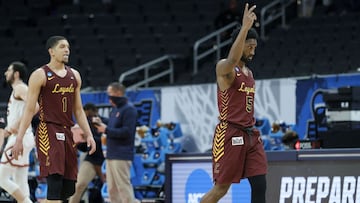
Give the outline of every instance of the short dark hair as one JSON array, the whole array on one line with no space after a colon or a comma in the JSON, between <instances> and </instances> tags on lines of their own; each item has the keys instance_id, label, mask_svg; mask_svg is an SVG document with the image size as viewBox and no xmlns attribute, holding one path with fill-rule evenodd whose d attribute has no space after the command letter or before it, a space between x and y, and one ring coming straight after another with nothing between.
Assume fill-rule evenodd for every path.
<instances>
[{"instance_id":1,"label":"short dark hair","mask_svg":"<svg viewBox=\"0 0 360 203\"><path fill-rule=\"evenodd\" d=\"M251 28L248 32L246 37L246 41L248 39L256 39L256 40L258 39L258 35L257 31L253 28ZM241 29L241 25L238 25L240 26L236 26L238 27L234 29L231 35L232 39L232 43L234 43Z\"/></svg>"},{"instance_id":2,"label":"short dark hair","mask_svg":"<svg viewBox=\"0 0 360 203\"><path fill-rule=\"evenodd\" d=\"M10 63L11 67L12 65L13 71L13 72L17 72L19 73L19 77L21 80L25 80L27 76L27 68L25 64L21 62L17 61Z\"/></svg>"},{"instance_id":3,"label":"short dark hair","mask_svg":"<svg viewBox=\"0 0 360 203\"><path fill-rule=\"evenodd\" d=\"M111 84L110 82L109 88L110 86L113 90L123 92L121 93L125 94L126 88L124 85L118 82L112 82Z\"/></svg>"},{"instance_id":4,"label":"short dark hair","mask_svg":"<svg viewBox=\"0 0 360 203\"><path fill-rule=\"evenodd\" d=\"M96 112L98 111L98 109L95 104L91 103L86 103L83 107L83 108L85 111L90 110Z\"/></svg>"},{"instance_id":5,"label":"short dark hair","mask_svg":"<svg viewBox=\"0 0 360 203\"><path fill-rule=\"evenodd\" d=\"M49 50L47 49L52 48L57 45L60 40L68 40L65 37L61 36L53 36L49 37L46 43L46 49Z\"/></svg>"}]
</instances>

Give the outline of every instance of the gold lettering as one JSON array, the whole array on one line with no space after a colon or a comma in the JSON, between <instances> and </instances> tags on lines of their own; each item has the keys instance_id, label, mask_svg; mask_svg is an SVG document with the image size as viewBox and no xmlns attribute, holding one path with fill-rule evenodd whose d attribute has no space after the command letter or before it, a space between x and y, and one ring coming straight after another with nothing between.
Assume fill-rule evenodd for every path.
<instances>
[{"instance_id":1,"label":"gold lettering","mask_svg":"<svg viewBox=\"0 0 360 203\"><path fill-rule=\"evenodd\" d=\"M63 95L66 93L72 93L74 92L74 88L72 83L70 86L66 87L61 87L58 83L54 86L54 90L53 88L52 93L61 93Z\"/></svg>"},{"instance_id":2,"label":"gold lettering","mask_svg":"<svg viewBox=\"0 0 360 203\"><path fill-rule=\"evenodd\" d=\"M246 92L247 96L248 95L251 93L255 93L255 89L254 85L253 87L246 87L244 82L242 82L240 88L237 90L241 92Z\"/></svg>"},{"instance_id":3,"label":"gold lettering","mask_svg":"<svg viewBox=\"0 0 360 203\"><path fill-rule=\"evenodd\" d=\"M248 113L251 113L252 112L253 104L253 97L251 96L246 96L246 108L245 108Z\"/></svg>"}]
</instances>

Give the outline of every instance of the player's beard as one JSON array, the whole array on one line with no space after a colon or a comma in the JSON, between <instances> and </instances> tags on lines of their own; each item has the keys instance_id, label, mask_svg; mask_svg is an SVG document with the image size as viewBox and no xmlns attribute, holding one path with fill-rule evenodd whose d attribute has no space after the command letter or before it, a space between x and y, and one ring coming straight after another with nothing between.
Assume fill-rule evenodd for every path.
<instances>
[{"instance_id":1,"label":"player's beard","mask_svg":"<svg viewBox=\"0 0 360 203\"><path fill-rule=\"evenodd\" d=\"M242 55L241 60L243 62L246 64L249 64L247 63L251 62L252 58L248 57L247 57L244 55Z\"/></svg>"},{"instance_id":2,"label":"player's beard","mask_svg":"<svg viewBox=\"0 0 360 203\"><path fill-rule=\"evenodd\" d=\"M13 83L15 79L14 77L14 73L12 74L11 75L9 79L6 79L6 83L11 86Z\"/></svg>"}]
</instances>

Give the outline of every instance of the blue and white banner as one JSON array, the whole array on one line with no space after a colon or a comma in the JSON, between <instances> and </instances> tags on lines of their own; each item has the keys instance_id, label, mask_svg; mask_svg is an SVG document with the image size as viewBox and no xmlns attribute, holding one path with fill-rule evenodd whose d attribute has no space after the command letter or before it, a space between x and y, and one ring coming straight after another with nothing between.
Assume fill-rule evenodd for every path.
<instances>
[{"instance_id":1,"label":"blue and white banner","mask_svg":"<svg viewBox=\"0 0 360 203\"><path fill-rule=\"evenodd\" d=\"M166 122L173 121L181 123L181 127L186 139L192 140L197 146L195 147L198 151L203 152L209 150L211 147L213 133L218 120L217 93L216 84L203 84L201 85L196 85L165 87L161 89L161 119ZM295 124L295 105L296 99L295 94L296 80L292 79L278 79L276 80L262 80L256 81L255 108L255 116L258 118L268 118L271 123L277 120L281 120L291 124Z\"/></svg>"},{"instance_id":2,"label":"blue and white banner","mask_svg":"<svg viewBox=\"0 0 360 203\"><path fill-rule=\"evenodd\" d=\"M153 127L160 118L160 90L155 90L147 89L149 90L130 91L126 91L126 95L131 103L137 108L138 112L138 116L137 125L139 126L144 125ZM108 117L111 107L109 101L108 96L106 92L96 92L94 93L82 93L81 95L83 104L90 102L100 106L99 113L101 116Z\"/></svg>"},{"instance_id":3,"label":"blue and white banner","mask_svg":"<svg viewBox=\"0 0 360 203\"><path fill-rule=\"evenodd\" d=\"M172 198L170 202L175 203L199 203L203 195L211 189L213 185L211 165L211 161L207 162L185 163L173 163L172 168ZM218 202L220 203L251 203L251 190L249 182L247 179L242 179L240 183L234 184L229 189L227 194Z\"/></svg>"},{"instance_id":4,"label":"blue and white banner","mask_svg":"<svg viewBox=\"0 0 360 203\"><path fill-rule=\"evenodd\" d=\"M140 116L138 124L145 125L154 126L159 118L164 122L175 122L180 123L184 134L189 143L193 143L195 151L203 152L209 150L211 146L213 132L217 122L218 113L216 91L216 84L208 84L165 87L153 90L128 91L127 95L132 103L138 108ZM296 79L292 78L284 79L258 80L256 83L255 116L258 118L268 118L271 123L278 120L284 121L288 124L296 124L296 130L301 138L306 138L307 122L314 119L312 112L312 98L316 92L321 89L331 89L348 86L360 86L360 74L343 74L341 75L319 76L306 79ZM97 104L108 104L108 98L106 92L98 92L96 93L83 93L82 96L83 103L90 102Z\"/></svg>"}]
</instances>

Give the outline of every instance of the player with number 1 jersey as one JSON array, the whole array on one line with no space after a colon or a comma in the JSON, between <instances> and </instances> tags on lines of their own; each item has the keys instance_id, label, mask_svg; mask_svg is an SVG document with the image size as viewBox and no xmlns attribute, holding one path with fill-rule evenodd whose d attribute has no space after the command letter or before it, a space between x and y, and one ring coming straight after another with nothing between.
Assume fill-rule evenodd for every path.
<instances>
[{"instance_id":1,"label":"player with number 1 jersey","mask_svg":"<svg viewBox=\"0 0 360 203\"><path fill-rule=\"evenodd\" d=\"M68 157L57 155L58 154L62 154L66 152L76 153L76 149L72 137L71 128L74 124L72 117L72 113L75 94L75 90L77 86L77 82L73 72L72 72L71 68L66 66L67 73L64 77L60 77L55 73L46 65L42 67L46 75L46 84L41 89L39 97L39 118L40 122L37 128L36 135L38 137L37 142L37 146L40 151L38 155L39 159L43 159L45 161L39 163L45 163L45 166L41 167L40 175L44 177L51 174L62 174L66 178L72 180L76 180L77 174L77 167L66 167L72 165L77 165L77 156L66 156ZM65 174L65 167L74 169ZM63 158L66 160L58 160Z\"/></svg>"}]
</instances>

